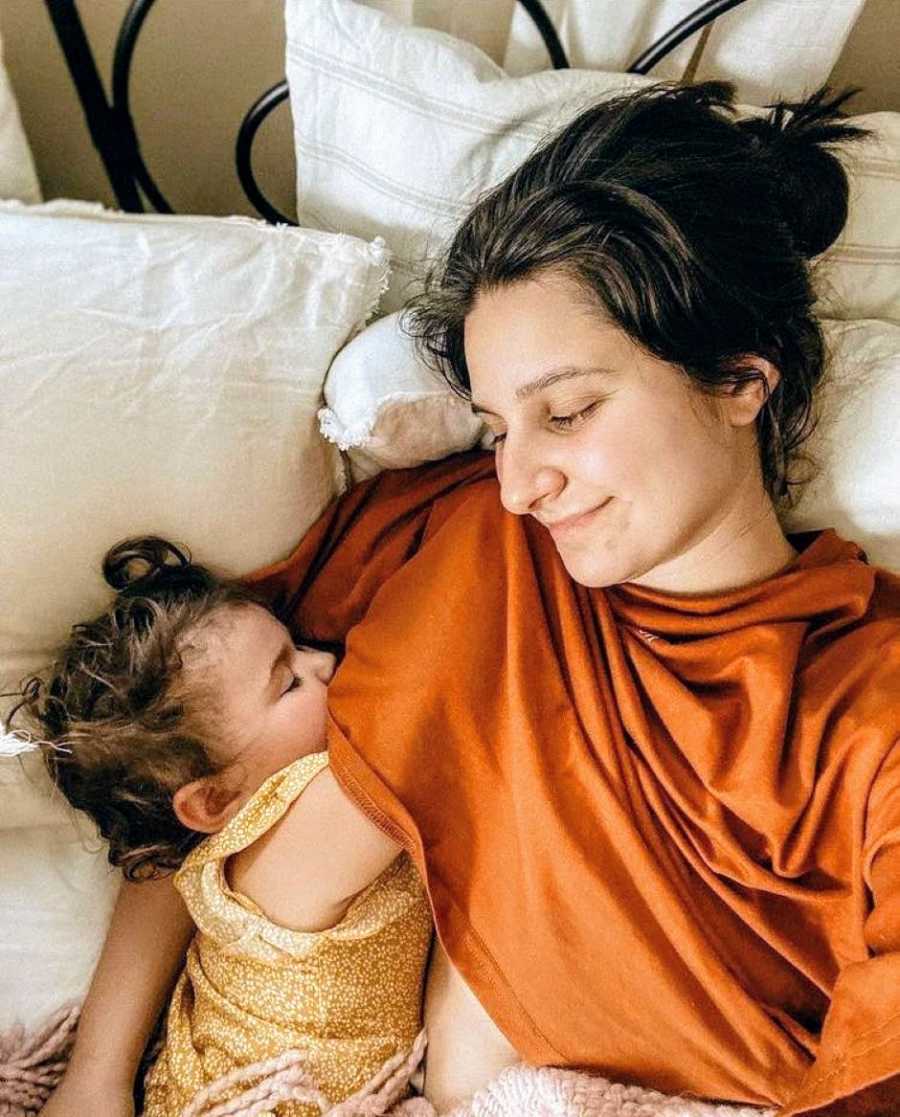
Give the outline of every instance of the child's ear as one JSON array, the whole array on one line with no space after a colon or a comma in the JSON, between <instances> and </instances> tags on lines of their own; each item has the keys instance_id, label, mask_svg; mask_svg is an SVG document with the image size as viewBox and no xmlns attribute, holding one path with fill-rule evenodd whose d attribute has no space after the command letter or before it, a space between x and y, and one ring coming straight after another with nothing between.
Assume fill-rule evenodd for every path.
<instances>
[{"instance_id":1,"label":"child's ear","mask_svg":"<svg viewBox=\"0 0 900 1117\"><path fill-rule=\"evenodd\" d=\"M173 796L173 810L179 821L188 829L202 833L212 834L220 831L242 805L240 786L228 783L219 776L210 776L201 778L179 788Z\"/></svg>"}]
</instances>

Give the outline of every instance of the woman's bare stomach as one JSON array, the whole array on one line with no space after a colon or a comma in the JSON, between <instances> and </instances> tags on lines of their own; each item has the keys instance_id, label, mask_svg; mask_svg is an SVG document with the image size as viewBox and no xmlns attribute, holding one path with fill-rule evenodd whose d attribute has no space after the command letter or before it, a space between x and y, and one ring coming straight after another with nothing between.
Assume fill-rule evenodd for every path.
<instances>
[{"instance_id":1,"label":"woman's bare stomach","mask_svg":"<svg viewBox=\"0 0 900 1117\"><path fill-rule=\"evenodd\" d=\"M450 961L439 943L435 941L428 970L425 998L424 1017L428 1038L424 1086L425 1097L441 1112L473 1094L506 1067L520 1061L516 1052L490 1018Z\"/></svg>"}]
</instances>

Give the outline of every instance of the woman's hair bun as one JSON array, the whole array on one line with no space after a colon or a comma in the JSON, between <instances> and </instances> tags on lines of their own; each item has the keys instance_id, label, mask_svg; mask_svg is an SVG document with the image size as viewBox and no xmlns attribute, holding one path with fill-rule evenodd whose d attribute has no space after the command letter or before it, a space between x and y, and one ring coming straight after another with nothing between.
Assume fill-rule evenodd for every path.
<instances>
[{"instance_id":1,"label":"woman's hair bun","mask_svg":"<svg viewBox=\"0 0 900 1117\"><path fill-rule=\"evenodd\" d=\"M166 593L176 596L188 596L211 589L214 581L208 571L192 563L189 553L159 536L145 536L127 539L112 547L105 556L103 564L103 575L108 584L122 596L153 596Z\"/></svg>"},{"instance_id":2,"label":"woman's hair bun","mask_svg":"<svg viewBox=\"0 0 900 1117\"><path fill-rule=\"evenodd\" d=\"M807 258L819 255L835 241L846 223L848 206L848 183L845 171L839 159L827 149L828 145L860 139L869 133L849 123L840 110L842 105L859 90L849 89L834 95L826 85L803 102L778 102L768 116L741 120L738 126L754 138L760 157L760 171L766 175L783 219L791 231L797 252Z\"/></svg>"}]
</instances>

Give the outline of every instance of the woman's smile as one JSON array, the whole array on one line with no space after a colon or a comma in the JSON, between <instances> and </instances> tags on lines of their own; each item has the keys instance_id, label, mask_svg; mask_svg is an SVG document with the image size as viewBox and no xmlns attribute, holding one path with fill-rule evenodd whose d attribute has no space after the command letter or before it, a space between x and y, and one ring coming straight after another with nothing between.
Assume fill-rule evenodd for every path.
<instances>
[{"instance_id":1,"label":"woman's smile","mask_svg":"<svg viewBox=\"0 0 900 1117\"><path fill-rule=\"evenodd\" d=\"M650 353L586 301L583 289L566 274L546 272L539 276L480 293L465 319L464 343L474 411L485 415L496 436L495 455L501 502L509 513L532 516L546 527L571 577L582 585L595 588L631 582L680 593L700 593L766 577L793 557L762 484L755 421L764 396L759 384L715 395L700 391L681 368ZM759 357L755 362L777 382L777 372ZM560 428L559 420L587 412L585 418Z\"/></svg>"},{"instance_id":2,"label":"woman's smile","mask_svg":"<svg viewBox=\"0 0 900 1117\"><path fill-rule=\"evenodd\" d=\"M547 528L554 539L566 539L582 528L592 524L607 507L613 498L609 497L598 506L583 513L579 513L569 517L550 521L540 520Z\"/></svg>"}]
</instances>

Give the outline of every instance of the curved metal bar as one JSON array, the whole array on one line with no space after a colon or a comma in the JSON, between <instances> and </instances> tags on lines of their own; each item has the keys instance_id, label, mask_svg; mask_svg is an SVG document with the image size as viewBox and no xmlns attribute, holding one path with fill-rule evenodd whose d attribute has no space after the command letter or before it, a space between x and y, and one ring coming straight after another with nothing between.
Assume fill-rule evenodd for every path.
<instances>
[{"instance_id":1,"label":"curved metal bar","mask_svg":"<svg viewBox=\"0 0 900 1117\"><path fill-rule=\"evenodd\" d=\"M252 145L257 132L265 119L277 106L287 99L289 92L287 80L282 80L259 97L246 114L241 124L236 143L235 154L237 173L244 191L251 203L265 220L272 224L296 225L297 223L280 213L267 199L258 186L252 167Z\"/></svg>"},{"instance_id":2,"label":"curved metal bar","mask_svg":"<svg viewBox=\"0 0 900 1117\"><path fill-rule=\"evenodd\" d=\"M553 24L542 4L541 0L518 0L531 18L543 40L551 60L553 68L558 69L570 68L569 61Z\"/></svg>"},{"instance_id":3,"label":"curved metal bar","mask_svg":"<svg viewBox=\"0 0 900 1117\"><path fill-rule=\"evenodd\" d=\"M117 39L113 63L112 104L108 106L77 11L76 0L45 0L83 105L91 134L104 162L119 203L126 210L140 211L143 207L137 185L157 212L174 212L150 174L144 162L130 108L129 87L131 66L138 36L155 0L131 0ZM246 114L237 137L236 152L238 175L248 198L266 220L275 223L294 224L269 203L255 181L252 168L252 145L256 134L268 114L288 97L287 84L284 80L264 93ZM644 74L690 36L710 24L714 19L741 4L745 0L707 0L643 52L629 68L629 72ZM557 33L541 0L519 0L539 31L555 68L568 68L569 62Z\"/></svg>"},{"instance_id":4,"label":"curved metal bar","mask_svg":"<svg viewBox=\"0 0 900 1117\"><path fill-rule=\"evenodd\" d=\"M138 36L156 0L132 0L121 26L115 47L112 76L112 107L122 127L123 141L129 145L134 177L155 210L160 213L174 213L173 209L156 184L145 164L142 156L135 126L130 111L130 100L129 89L131 66Z\"/></svg>"},{"instance_id":5,"label":"curved metal bar","mask_svg":"<svg viewBox=\"0 0 900 1117\"><path fill-rule=\"evenodd\" d=\"M119 140L117 119L107 102L100 76L74 0L45 0L46 6L80 101L90 136L103 164L118 205L126 211L140 210L141 202L133 180L131 164L128 152L123 152Z\"/></svg>"},{"instance_id":6,"label":"curved metal bar","mask_svg":"<svg viewBox=\"0 0 900 1117\"><path fill-rule=\"evenodd\" d=\"M722 14L740 5L745 0L707 0L699 8L685 17L643 52L628 69L628 73L646 74L660 61L691 35L705 26Z\"/></svg>"}]
</instances>

